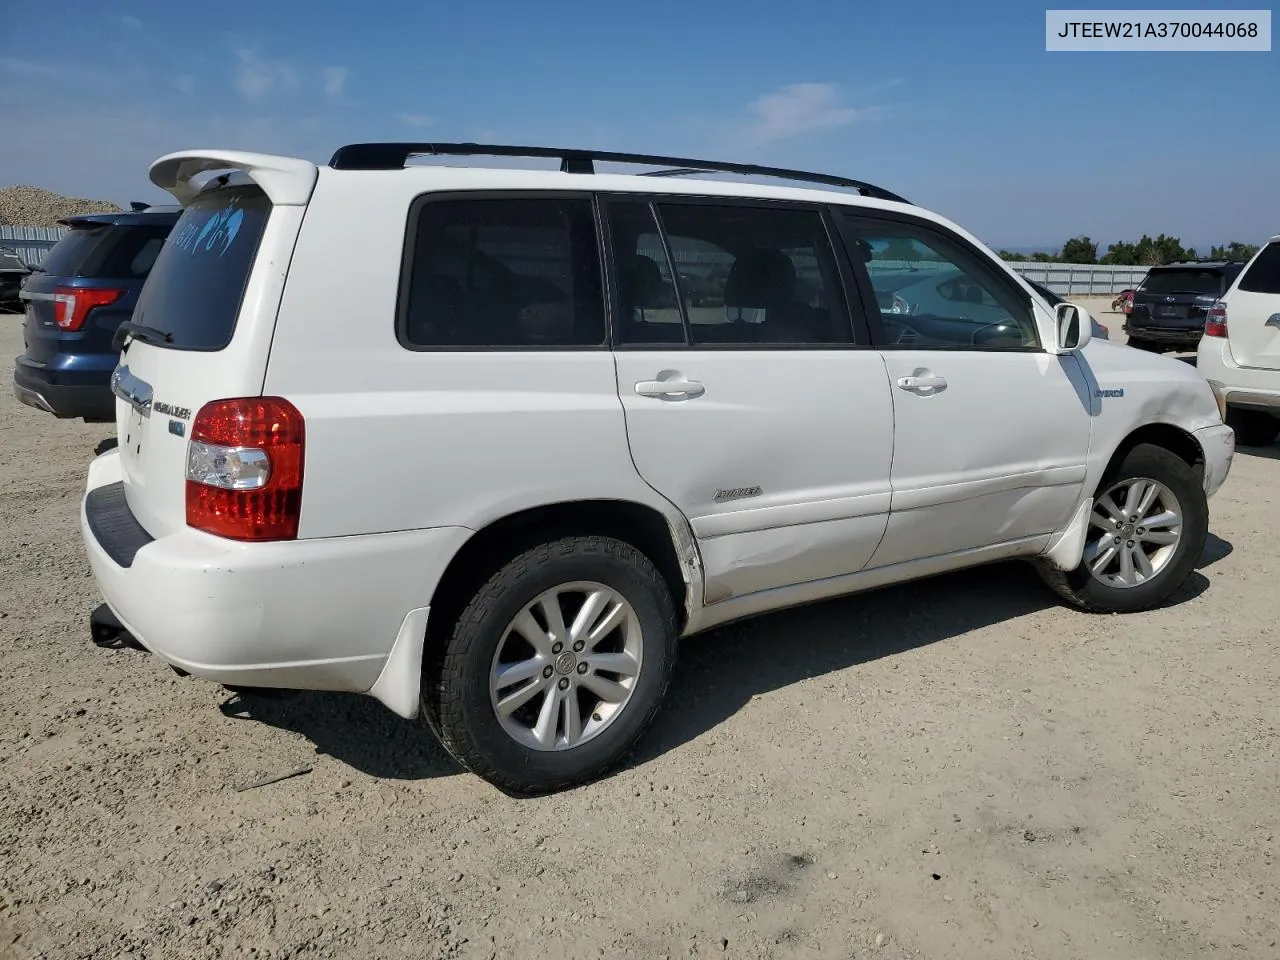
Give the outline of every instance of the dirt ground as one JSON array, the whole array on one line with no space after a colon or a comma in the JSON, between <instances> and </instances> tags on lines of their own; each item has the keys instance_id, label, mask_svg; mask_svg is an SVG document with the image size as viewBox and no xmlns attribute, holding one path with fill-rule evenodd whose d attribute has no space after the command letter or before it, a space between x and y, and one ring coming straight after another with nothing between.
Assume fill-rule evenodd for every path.
<instances>
[{"instance_id":1,"label":"dirt ground","mask_svg":"<svg viewBox=\"0 0 1280 960\"><path fill-rule=\"evenodd\" d=\"M74 527L86 461L107 428L60 422L16 404L5 383L0 400L0 832L0 958L48 958L595 958L1259 958L1280 956L1280 775L1280 659L1276 651L1280 448L1241 451L1227 485L1211 503L1211 540L1198 570L1170 607L1146 615L1099 617L1064 610L1024 565L997 566L780 614L689 642L667 708L631 767L588 788L537 800L512 800L452 766L418 724L401 721L370 699L332 694L242 701L210 682L181 678L143 653L95 649L86 622L98 600ZM21 352L18 318L0 318L0 357ZM304 766L310 773L240 792L251 780Z\"/></svg>"}]
</instances>

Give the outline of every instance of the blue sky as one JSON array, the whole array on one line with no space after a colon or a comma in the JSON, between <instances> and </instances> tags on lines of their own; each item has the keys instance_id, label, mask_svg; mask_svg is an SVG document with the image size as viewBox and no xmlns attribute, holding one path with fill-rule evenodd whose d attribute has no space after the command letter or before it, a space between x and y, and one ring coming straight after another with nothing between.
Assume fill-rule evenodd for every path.
<instances>
[{"instance_id":1,"label":"blue sky","mask_svg":"<svg viewBox=\"0 0 1280 960\"><path fill-rule=\"evenodd\" d=\"M612 5L536 0L459 4L266 0L255 5L181 5L150 0L116 3L63 0L57 4L16 3L7 10L0 42L0 184L31 183L64 193L122 201L158 198L145 177L150 160L173 149L216 146L300 155L323 161L342 142L369 139L482 140L679 154L817 169L872 180L955 219L995 246L1054 244L1082 232L1101 242L1167 231L1192 244L1260 239L1280 232L1280 53L1046 53L1043 5L992 1L977 8L938 0L878 4L664 0Z\"/></svg>"}]
</instances>

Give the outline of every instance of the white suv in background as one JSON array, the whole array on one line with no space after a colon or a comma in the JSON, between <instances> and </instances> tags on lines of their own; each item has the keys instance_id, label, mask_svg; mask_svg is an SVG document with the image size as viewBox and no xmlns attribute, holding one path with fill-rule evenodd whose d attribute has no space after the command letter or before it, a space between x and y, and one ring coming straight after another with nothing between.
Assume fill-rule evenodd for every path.
<instances>
[{"instance_id":1,"label":"white suv in background","mask_svg":"<svg viewBox=\"0 0 1280 960\"><path fill-rule=\"evenodd\" d=\"M586 781L617 763L642 735L669 686L679 639L754 614L1006 558L1032 559L1066 600L1090 611L1133 612L1164 602L1191 572L1207 535L1207 500L1226 479L1235 446L1207 382L1186 364L1091 338L1089 314L1067 302L1054 307L957 225L867 183L814 174L671 158L461 144L362 144L341 148L326 167L298 159L213 150L164 156L150 177L186 205L143 290L115 374L118 448L92 461L82 513L83 542L107 604L94 615L99 630L119 628L176 669L231 686L365 691L405 718L423 717L460 763L505 789L528 794ZM558 157L560 171L411 164L420 154ZM686 178L694 169L818 182L828 190ZM677 167L658 176L597 173L596 161Z\"/></svg>"},{"instance_id":2,"label":"white suv in background","mask_svg":"<svg viewBox=\"0 0 1280 960\"><path fill-rule=\"evenodd\" d=\"M1235 430L1241 445L1264 446L1273 443L1280 434L1280 236L1271 238L1252 258L1220 300L1210 308L1198 350L1197 367L1225 401L1227 421Z\"/></svg>"}]
</instances>

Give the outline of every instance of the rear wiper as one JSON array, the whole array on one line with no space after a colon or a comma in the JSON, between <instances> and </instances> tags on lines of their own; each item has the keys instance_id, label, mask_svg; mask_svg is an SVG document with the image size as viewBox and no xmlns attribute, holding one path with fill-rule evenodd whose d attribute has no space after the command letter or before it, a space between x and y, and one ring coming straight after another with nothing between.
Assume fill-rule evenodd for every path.
<instances>
[{"instance_id":1,"label":"rear wiper","mask_svg":"<svg viewBox=\"0 0 1280 960\"><path fill-rule=\"evenodd\" d=\"M113 350L118 351L122 349L126 336L153 344L171 343L173 339L172 334L147 325L131 321L124 321L117 329L113 337L112 344Z\"/></svg>"}]
</instances>

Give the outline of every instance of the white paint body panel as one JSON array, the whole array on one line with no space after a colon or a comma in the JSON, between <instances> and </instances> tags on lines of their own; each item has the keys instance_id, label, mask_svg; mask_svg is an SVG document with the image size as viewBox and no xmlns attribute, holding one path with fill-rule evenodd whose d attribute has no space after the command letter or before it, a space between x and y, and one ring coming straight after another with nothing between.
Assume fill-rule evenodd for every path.
<instances>
[{"instance_id":1,"label":"white paint body panel","mask_svg":"<svg viewBox=\"0 0 1280 960\"><path fill-rule=\"evenodd\" d=\"M161 159L152 174L179 198L190 195L190 175L238 160L276 201L231 344L220 352L186 353L134 342L124 360L162 402L195 410L212 399L267 393L286 397L304 414L307 440L300 539L289 543L233 544L185 527L183 438L168 433L167 416L137 425L131 408L120 402L120 450L92 462L87 489L122 480L132 512L155 539L122 569L83 530L92 569L110 606L150 650L183 670L224 683L369 691L403 716L416 714L423 633L439 578L473 533L521 509L582 500L620 500L651 507L667 518L689 587L686 634L740 617L993 560L1044 553L1070 566L1082 540L1072 526L1118 445L1138 427L1161 422L1188 432L1206 449L1206 488L1211 494L1227 475L1232 445L1205 379L1185 364L1096 339L1069 355L857 350L805 351L408 351L396 341L394 321L407 214L414 197L433 191L481 189L680 193L830 203L912 212L990 251L952 223L917 208L840 193L698 180L439 167L386 171L337 171L283 158L201 151ZM673 369L706 384L704 396L675 403L636 396L634 384ZM893 384L921 366L947 377L949 389L932 398L907 394ZM1054 340L1052 310L1036 298L1042 341ZM760 495L716 500L716 490L756 487Z\"/></svg>"},{"instance_id":2,"label":"white paint body panel","mask_svg":"<svg viewBox=\"0 0 1280 960\"><path fill-rule=\"evenodd\" d=\"M1273 237L1268 243L1263 245L1242 271L1237 276L1220 301L1226 304L1229 348L1223 359L1243 371L1271 371L1271 382L1280 385L1280 322L1267 323L1273 317L1280 316L1280 294L1260 292L1241 289L1241 285L1258 259L1265 253L1274 257L1276 245L1280 245L1280 237Z\"/></svg>"},{"instance_id":3,"label":"white paint body panel","mask_svg":"<svg viewBox=\"0 0 1280 960\"><path fill-rule=\"evenodd\" d=\"M688 517L703 555L707 601L856 572L869 561L884 532L890 504L889 467L893 450L893 412L881 355L869 350L759 351L689 351L631 350L617 352L618 385L634 462L641 476ZM703 395L679 401L638 395L635 384L660 378L665 372L703 384ZM752 493L716 501L716 493L744 488Z\"/></svg>"}]
</instances>

